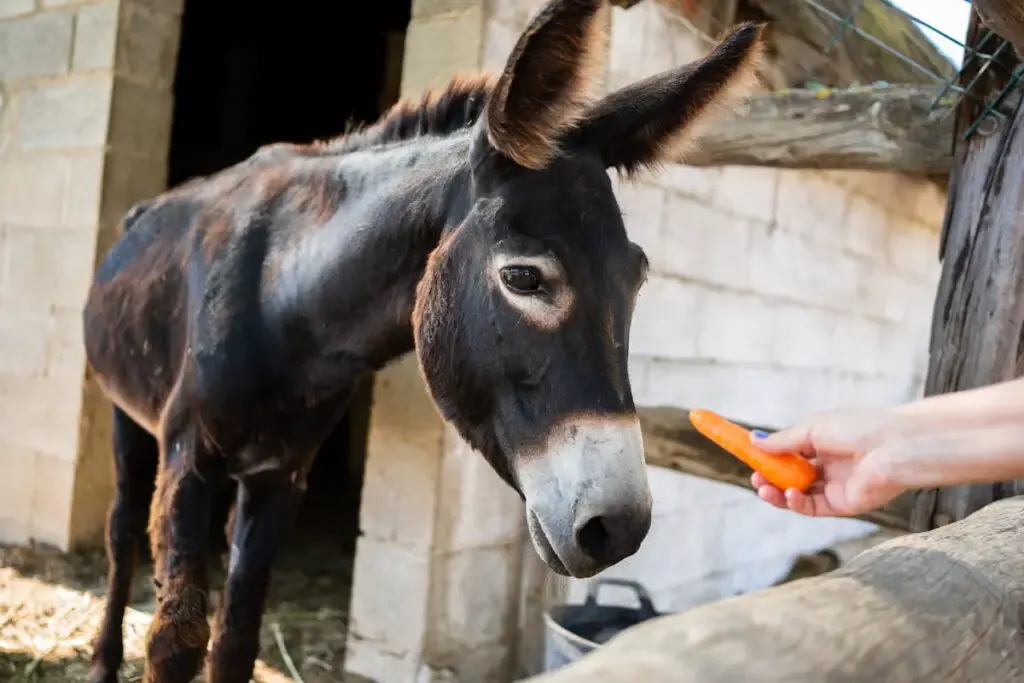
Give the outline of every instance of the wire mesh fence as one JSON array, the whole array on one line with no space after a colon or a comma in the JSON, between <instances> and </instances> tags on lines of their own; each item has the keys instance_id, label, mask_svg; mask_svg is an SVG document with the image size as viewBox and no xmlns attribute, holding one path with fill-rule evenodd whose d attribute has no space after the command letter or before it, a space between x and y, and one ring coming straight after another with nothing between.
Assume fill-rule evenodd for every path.
<instances>
[{"instance_id":1,"label":"wire mesh fence","mask_svg":"<svg viewBox=\"0 0 1024 683\"><path fill-rule=\"evenodd\" d=\"M806 46L837 62L855 54L861 65L887 60L889 65L883 69L863 68L860 73L876 76L867 80L873 85L885 85L886 81L934 85L936 91L928 116L938 107L950 115L958 110L971 112L968 120L960 119L959 134L965 139L974 133L986 118L1004 116L998 108L1024 75L1024 60L1019 59L1010 42L970 19L959 34L941 26L932 17L943 12L941 5L960 11L961 16L970 16L972 3L968 0L922 0L916 13L891 0L663 0L681 12L692 28L709 39L738 19L767 19L781 26L782 31L800 31L793 24L801 24ZM798 87L850 87L837 82L802 84ZM876 77L879 73L895 74L895 80ZM797 61L807 57L809 50L797 53ZM950 56L949 52L960 53L959 63ZM957 107L965 98L970 107Z\"/></svg>"},{"instance_id":2,"label":"wire mesh fence","mask_svg":"<svg viewBox=\"0 0 1024 683\"><path fill-rule=\"evenodd\" d=\"M978 40L968 44L965 36L955 37L922 18L888 0L875 0L889 10L906 17L918 26L961 48L963 52L961 63L952 76L945 77L897 50L858 25L857 20L864 7L865 0L855 0L846 15L839 14L815 0L802 0L808 5L834 21L836 25L835 33L825 48L826 53L834 47L845 32L852 32L864 40L868 40L941 86L929 110L930 111L952 92L957 98L970 98L980 111L961 134L965 139L975 132L986 116L1002 116L997 108L1011 89L1019 82L1024 71L1024 62L1010 67L1006 59L1013 51L1012 44L986 28ZM991 70L1001 71L1000 80L1006 84L993 97L981 94L974 89ZM960 0L969 5L969 0Z\"/></svg>"}]
</instances>

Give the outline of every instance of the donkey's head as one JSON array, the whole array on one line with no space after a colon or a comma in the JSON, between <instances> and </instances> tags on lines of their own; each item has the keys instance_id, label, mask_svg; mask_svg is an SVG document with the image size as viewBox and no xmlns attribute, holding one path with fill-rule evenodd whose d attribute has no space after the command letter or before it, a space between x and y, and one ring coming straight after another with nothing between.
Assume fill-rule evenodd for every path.
<instances>
[{"instance_id":1,"label":"donkey's head","mask_svg":"<svg viewBox=\"0 0 1024 683\"><path fill-rule=\"evenodd\" d=\"M627 372L628 343L635 300L649 268L644 252L628 238L607 170L614 168L628 175L676 155L698 121L750 81L761 49L759 25L743 25L727 37L703 60L647 80L589 104L585 92L602 57L609 10L605 0L552 0L536 15L516 45L476 127L469 161L472 171L472 206L464 222L449 229L432 256L418 291L414 323L421 366L433 396L443 414L525 499L530 533L539 554L554 571L578 577L590 576L637 552L650 527L651 506L642 439Z\"/></svg>"}]
</instances>

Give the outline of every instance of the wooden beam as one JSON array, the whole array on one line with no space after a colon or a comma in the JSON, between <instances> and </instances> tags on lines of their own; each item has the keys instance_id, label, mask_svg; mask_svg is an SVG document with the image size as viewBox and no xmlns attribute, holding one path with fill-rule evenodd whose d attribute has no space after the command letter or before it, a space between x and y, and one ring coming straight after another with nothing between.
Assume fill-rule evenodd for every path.
<instances>
[{"instance_id":1,"label":"wooden beam","mask_svg":"<svg viewBox=\"0 0 1024 683\"><path fill-rule=\"evenodd\" d=\"M1000 37L1011 42L1018 56L1024 55L1024 7L1020 0L973 0L973 8L981 18L984 24Z\"/></svg>"},{"instance_id":2,"label":"wooden beam","mask_svg":"<svg viewBox=\"0 0 1024 683\"><path fill-rule=\"evenodd\" d=\"M687 416L687 411L671 407L647 407L638 409L642 427L646 456L648 464L749 489L752 470L746 465L711 442L694 429ZM910 495L899 498L883 508L863 515L859 518L888 528L904 531L909 529L914 500ZM749 430L758 426L744 424Z\"/></svg>"},{"instance_id":3,"label":"wooden beam","mask_svg":"<svg viewBox=\"0 0 1024 683\"><path fill-rule=\"evenodd\" d=\"M888 85L840 90L793 90L755 96L742 105L735 116L718 119L701 134L697 148L686 156L685 163L695 166L748 165L804 169L837 169L905 172L915 174L944 174L952 165L954 96L943 94L939 85Z\"/></svg>"},{"instance_id":4,"label":"wooden beam","mask_svg":"<svg viewBox=\"0 0 1024 683\"><path fill-rule=\"evenodd\" d=\"M1010 82L1008 77L1021 63L1011 50L1004 50L999 65L992 68L981 59L969 60L961 77L961 86L973 82L974 98L963 98L957 108L954 130L956 149L947 198L946 217L940 238L939 255L942 265L934 307L925 395L933 395L985 386L1024 375L1024 220L1024 195L1019 191L1024 184L1024 86L1018 82L997 105L998 115L985 115L980 102L994 103ZM918 492L911 530L924 530L962 519L993 500L1024 493L1024 481L931 489ZM989 33L973 13L965 42L974 49L994 49L993 40L984 41Z\"/></svg>"},{"instance_id":5,"label":"wooden beam","mask_svg":"<svg viewBox=\"0 0 1024 683\"><path fill-rule=\"evenodd\" d=\"M526 683L706 683L824 681L848 683L931 683L1024 682L1024 649L1021 642L1021 616L1024 610L1024 555L1018 551L1024 544L1024 499L1011 499L991 505L962 522L934 531L897 538L865 551L834 572L703 605L687 611L654 619L623 631L595 651L567 667L528 679Z\"/></svg>"}]
</instances>

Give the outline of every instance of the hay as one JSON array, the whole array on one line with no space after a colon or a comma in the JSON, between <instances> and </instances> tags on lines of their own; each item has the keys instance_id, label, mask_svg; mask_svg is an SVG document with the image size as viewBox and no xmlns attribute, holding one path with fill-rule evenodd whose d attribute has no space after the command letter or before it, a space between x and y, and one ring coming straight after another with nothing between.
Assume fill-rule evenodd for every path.
<instances>
[{"instance_id":1,"label":"hay","mask_svg":"<svg viewBox=\"0 0 1024 683\"><path fill-rule=\"evenodd\" d=\"M101 625L105 607L106 557L100 552L66 555L45 547L0 547L0 680L22 683L79 683L87 680L93 643ZM273 578L261 636L261 654L252 679L258 683L284 683L294 680L306 683L338 683L345 680L342 671L351 575L351 554L308 539L283 552ZM133 581L133 598L124 621L125 662L120 680L132 682L141 680L144 639L155 604L148 564L140 564ZM212 585L220 587L224 575L217 563L211 561ZM213 605L219 601L219 591L211 594ZM295 672L289 675L289 661Z\"/></svg>"}]
</instances>

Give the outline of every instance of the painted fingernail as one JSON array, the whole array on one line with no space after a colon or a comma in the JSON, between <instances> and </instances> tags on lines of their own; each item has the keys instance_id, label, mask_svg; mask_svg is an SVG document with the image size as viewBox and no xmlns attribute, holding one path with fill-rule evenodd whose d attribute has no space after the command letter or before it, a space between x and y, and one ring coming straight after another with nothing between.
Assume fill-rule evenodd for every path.
<instances>
[{"instance_id":1,"label":"painted fingernail","mask_svg":"<svg viewBox=\"0 0 1024 683\"><path fill-rule=\"evenodd\" d=\"M768 438L769 434L768 432L758 429L754 429L752 432L753 436L758 439L763 439Z\"/></svg>"}]
</instances>

